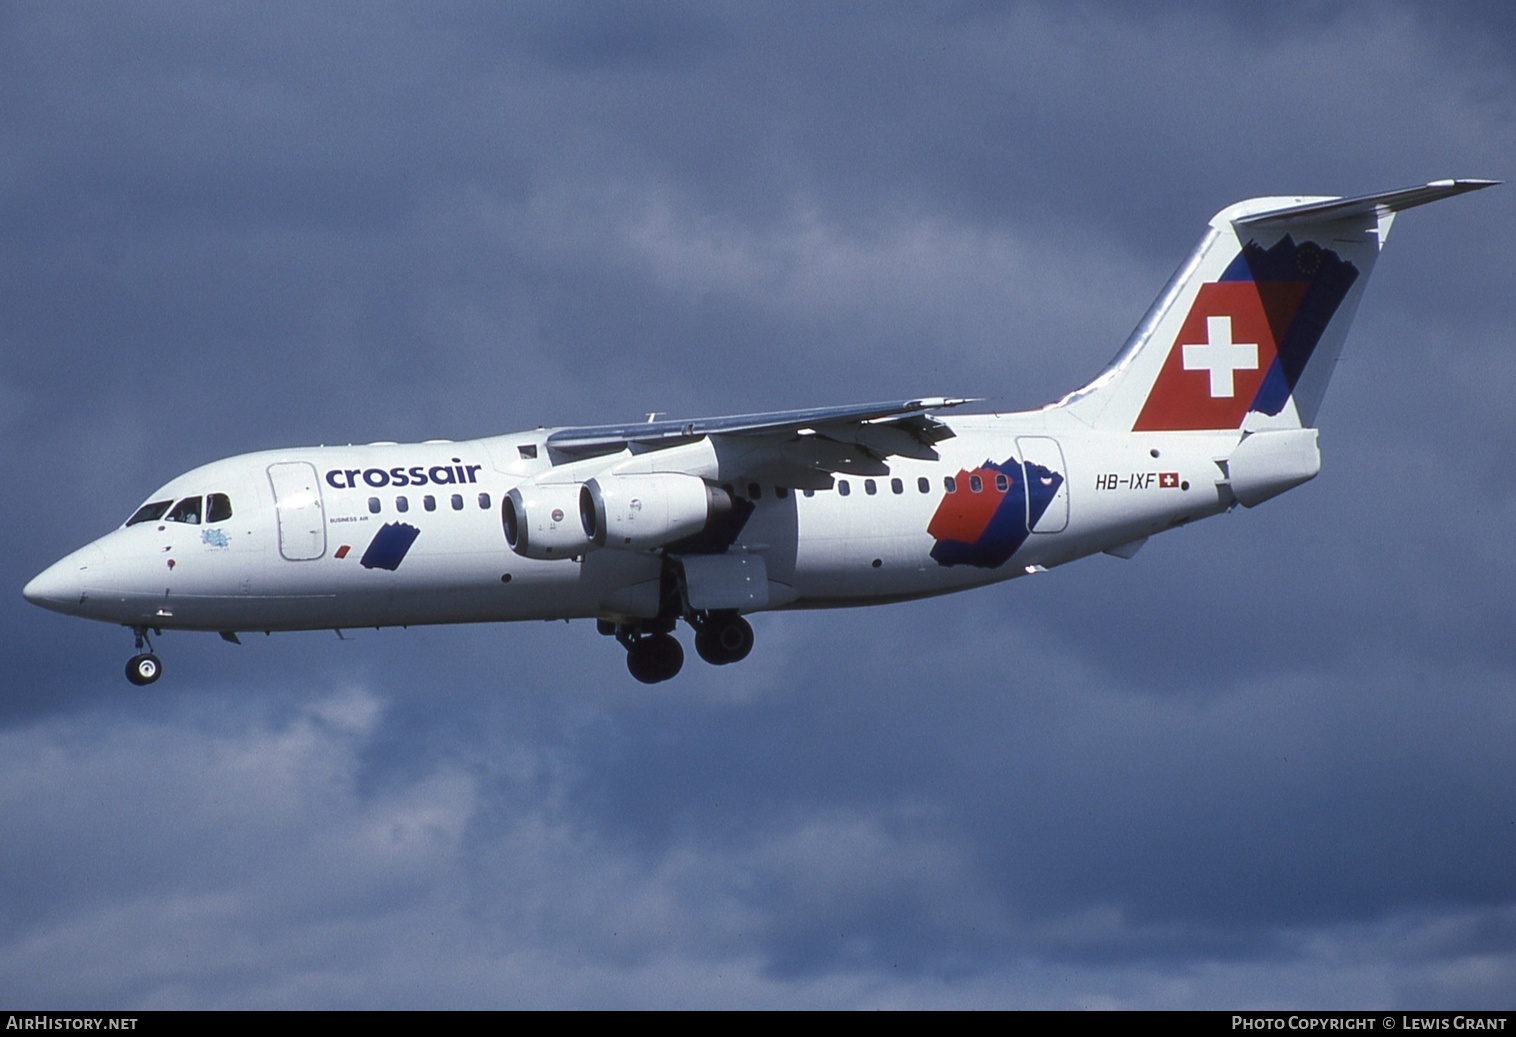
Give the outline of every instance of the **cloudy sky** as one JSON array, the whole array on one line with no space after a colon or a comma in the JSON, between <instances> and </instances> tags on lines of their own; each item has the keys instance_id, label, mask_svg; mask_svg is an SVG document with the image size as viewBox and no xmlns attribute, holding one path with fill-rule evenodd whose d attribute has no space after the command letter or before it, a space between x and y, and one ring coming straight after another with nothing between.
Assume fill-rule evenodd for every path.
<instances>
[{"instance_id":1,"label":"cloudy sky","mask_svg":"<svg viewBox=\"0 0 1516 1037\"><path fill-rule=\"evenodd\" d=\"M172 475L221 456L277 446L490 435L521 428L948 394L1036 407L1103 367L1216 209L1253 194L1359 194L1449 176L1516 178L1516 16L1502 3L1196 5L1171 3L213 5L0 4L0 471L8 674L0 686L0 990L12 1007L1020 1006L1029 1007L1507 1007L1516 1005L1516 648L1512 638L1516 186L1404 214L1377 270L1323 410L1323 475L1277 501L1156 538L1131 562L1100 556L1011 586L876 610L759 616L750 660L647 688L628 679L621 652L584 623L276 635L232 647L207 634L159 639L167 676L145 692L122 679L130 634L27 606L19 587L54 559L112 528Z\"/></svg>"}]
</instances>

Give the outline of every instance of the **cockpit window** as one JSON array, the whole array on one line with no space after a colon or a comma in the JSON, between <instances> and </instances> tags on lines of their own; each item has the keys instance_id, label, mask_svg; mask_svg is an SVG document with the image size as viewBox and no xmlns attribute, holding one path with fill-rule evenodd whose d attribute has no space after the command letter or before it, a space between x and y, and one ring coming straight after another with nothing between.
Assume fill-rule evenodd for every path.
<instances>
[{"instance_id":1,"label":"cockpit window","mask_svg":"<svg viewBox=\"0 0 1516 1037\"><path fill-rule=\"evenodd\" d=\"M126 526L161 520L196 525L202 522L202 503L206 522L225 522L234 515L229 495L222 493L212 493L203 498L198 496L181 499L176 505L170 500L155 501L145 504L127 520Z\"/></svg>"},{"instance_id":2,"label":"cockpit window","mask_svg":"<svg viewBox=\"0 0 1516 1037\"><path fill-rule=\"evenodd\" d=\"M199 524L201 519L201 498L197 496L183 499L173 507L166 517L167 521L191 524Z\"/></svg>"},{"instance_id":3,"label":"cockpit window","mask_svg":"<svg viewBox=\"0 0 1516 1037\"><path fill-rule=\"evenodd\" d=\"M141 523L155 521L161 518L172 504L172 500L163 500L148 503L139 508L127 521L124 525L129 526Z\"/></svg>"}]
</instances>

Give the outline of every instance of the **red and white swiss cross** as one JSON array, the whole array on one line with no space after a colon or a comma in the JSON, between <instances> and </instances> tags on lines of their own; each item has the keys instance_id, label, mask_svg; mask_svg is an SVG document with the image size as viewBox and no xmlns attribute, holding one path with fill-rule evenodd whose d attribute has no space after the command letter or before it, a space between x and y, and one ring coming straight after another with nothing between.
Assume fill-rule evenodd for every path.
<instances>
[{"instance_id":1,"label":"red and white swiss cross","mask_svg":"<svg viewBox=\"0 0 1516 1037\"><path fill-rule=\"evenodd\" d=\"M1256 284L1251 281L1226 281L1203 284L1172 345L1133 430L1233 429L1239 427L1276 357L1276 340Z\"/></svg>"}]
</instances>

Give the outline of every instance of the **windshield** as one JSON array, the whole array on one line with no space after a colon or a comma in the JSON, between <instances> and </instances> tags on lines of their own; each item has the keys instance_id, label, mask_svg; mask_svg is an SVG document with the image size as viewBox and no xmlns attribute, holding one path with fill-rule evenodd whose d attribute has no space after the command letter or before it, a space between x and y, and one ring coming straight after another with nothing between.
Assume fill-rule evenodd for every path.
<instances>
[{"instance_id":1,"label":"windshield","mask_svg":"<svg viewBox=\"0 0 1516 1037\"><path fill-rule=\"evenodd\" d=\"M222 493L211 493L204 497L196 496L182 499L176 504L171 500L155 501L145 504L126 521L126 526L155 521L177 522L196 525L201 523L203 514L206 522L222 522L230 519L233 512L229 495Z\"/></svg>"},{"instance_id":2,"label":"windshield","mask_svg":"<svg viewBox=\"0 0 1516 1037\"><path fill-rule=\"evenodd\" d=\"M176 504L166 517L168 521L192 524L199 524L201 515L201 498L197 496L183 499Z\"/></svg>"},{"instance_id":3,"label":"windshield","mask_svg":"<svg viewBox=\"0 0 1516 1037\"><path fill-rule=\"evenodd\" d=\"M127 521L124 525L129 526L141 523L154 521L160 519L172 504L172 500L163 500L148 503L139 508Z\"/></svg>"}]
</instances>

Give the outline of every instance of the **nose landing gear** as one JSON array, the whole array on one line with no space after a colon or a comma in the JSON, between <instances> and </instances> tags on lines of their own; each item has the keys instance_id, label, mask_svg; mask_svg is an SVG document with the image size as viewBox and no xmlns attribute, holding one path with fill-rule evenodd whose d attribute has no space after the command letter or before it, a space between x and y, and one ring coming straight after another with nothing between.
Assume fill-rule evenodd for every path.
<instances>
[{"instance_id":1,"label":"nose landing gear","mask_svg":"<svg viewBox=\"0 0 1516 1037\"><path fill-rule=\"evenodd\" d=\"M125 670L127 679L135 686L146 686L156 681L162 673L162 665L160 659L152 652L148 637L148 627L134 627L136 653L128 660Z\"/></svg>"},{"instance_id":2,"label":"nose landing gear","mask_svg":"<svg viewBox=\"0 0 1516 1037\"><path fill-rule=\"evenodd\" d=\"M141 653L130 658L126 665L126 676L131 683L138 686L144 686L155 682L161 674L161 662L155 654L149 653Z\"/></svg>"}]
</instances>

